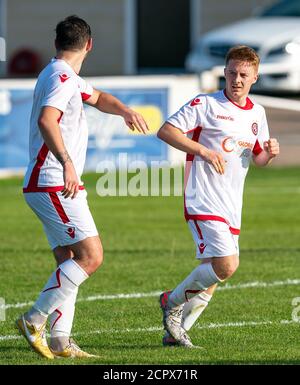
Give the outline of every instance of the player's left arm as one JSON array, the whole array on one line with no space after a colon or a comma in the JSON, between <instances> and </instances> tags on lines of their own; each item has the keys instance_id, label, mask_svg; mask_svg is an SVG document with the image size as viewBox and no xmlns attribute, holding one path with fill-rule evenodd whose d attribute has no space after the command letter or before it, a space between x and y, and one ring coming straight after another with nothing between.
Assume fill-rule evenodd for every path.
<instances>
[{"instance_id":1,"label":"player's left arm","mask_svg":"<svg viewBox=\"0 0 300 385\"><path fill-rule=\"evenodd\" d=\"M270 138L270 139L264 142L263 145L263 150L257 155L253 155L253 161L255 165L262 167L267 165L271 163L274 158L278 155L279 155L280 151L279 143L276 138Z\"/></svg>"},{"instance_id":2,"label":"player's left arm","mask_svg":"<svg viewBox=\"0 0 300 385\"><path fill-rule=\"evenodd\" d=\"M112 114L122 116L126 124L132 131L136 130L145 134L149 129L147 124L142 116L138 113L131 109L111 94L93 89L92 95L86 100L84 102L89 105L94 107L103 112Z\"/></svg>"}]
</instances>

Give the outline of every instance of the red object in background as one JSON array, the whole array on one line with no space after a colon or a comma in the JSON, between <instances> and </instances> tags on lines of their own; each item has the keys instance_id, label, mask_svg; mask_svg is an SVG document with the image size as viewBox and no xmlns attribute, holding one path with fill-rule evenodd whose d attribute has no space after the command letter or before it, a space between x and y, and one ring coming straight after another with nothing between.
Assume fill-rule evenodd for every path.
<instances>
[{"instance_id":1,"label":"red object in background","mask_svg":"<svg viewBox=\"0 0 300 385\"><path fill-rule=\"evenodd\" d=\"M41 59L38 53L37 53L31 49L21 49L16 52L11 58L9 62L9 73L12 75L36 75L40 70L41 63Z\"/></svg>"}]
</instances>

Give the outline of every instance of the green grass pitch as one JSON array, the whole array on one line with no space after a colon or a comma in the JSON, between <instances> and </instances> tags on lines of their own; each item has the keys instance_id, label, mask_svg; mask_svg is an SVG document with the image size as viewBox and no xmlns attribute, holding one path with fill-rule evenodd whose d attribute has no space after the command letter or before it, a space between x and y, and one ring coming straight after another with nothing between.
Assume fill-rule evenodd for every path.
<instances>
[{"instance_id":1,"label":"green grass pitch","mask_svg":"<svg viewBox=\"0 0 300 385\"><path fill-rule=\"evenodd\" d=\"M105 253L104 265L80 289L73 331L78 344L91 353L98 354L101 358L86 360L73 360L71 364L167 364L278 363L300 363L299 334L300 324L292 320L292 312L300 317L300 309L292 305L293 298L300 297L300 203L300 189L299 168L271 168L264 169L250 169L245 188L242 229L240 239L240 267L228 283L231 287L220 288L196 325L189 333L194 343L205 349L164 348L161 344L162 326L157 293L162 290L171 289L185 277L196 265L194 244L183 216L183 197L98 197L95 187L99 175L89 174L84 177L89 196L89 203L103 242ZM28 309L28 305L17 305L35 300L55 266L41 224L26 205L21 192L21 178L0 180L1 215L0 230L1 237L0 248L1 264L0 297L4 298L7 306L5 321L0 322L0 364L54 364L37 356L20 336L14 326L14 322L18 315ZM116 295L144 293L145 297L120 298ZM70 360L55 360L55 364L70 364ZM93 295L99 298L88 301Z\"/></svg>"}]
</instances>

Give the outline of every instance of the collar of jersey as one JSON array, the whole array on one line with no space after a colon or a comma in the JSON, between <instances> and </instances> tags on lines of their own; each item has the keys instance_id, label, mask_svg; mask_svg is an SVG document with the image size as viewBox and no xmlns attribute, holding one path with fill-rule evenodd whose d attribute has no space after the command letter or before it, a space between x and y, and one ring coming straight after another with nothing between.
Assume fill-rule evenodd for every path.
<instances>
[{"instance_id":1,"label":"collar of jersey","mask_svg":"<svg viewBox=\"0 0 300 385\"><path fill-rule=\"evenodd\" d=\"M254 105L252 101L247 97L245 106L240 106L233 101L229 98L226 92L226 89L224 89L223 92L224 95L228 101L229 101L237 107L243 110L250 110L252 109Z\"/></svg>"},{"instance_id":2,"label":"collar of jersey","mask_svg":"<svg viewBox=\"0 0 300 385\"><path fill-rule=\"evenodd\" d=\"M73 68L64 60L63 59L59 59L55 57L54 56L51 60L51 62L53 62L57 61L61 62L70 70L77 75Z\"/></svg>"}]
</instances>

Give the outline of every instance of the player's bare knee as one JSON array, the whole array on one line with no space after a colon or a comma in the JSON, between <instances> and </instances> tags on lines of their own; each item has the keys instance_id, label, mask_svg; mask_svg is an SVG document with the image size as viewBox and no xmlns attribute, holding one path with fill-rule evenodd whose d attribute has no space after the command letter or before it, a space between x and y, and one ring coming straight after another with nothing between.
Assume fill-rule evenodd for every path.
<instances>
[{"instance_id":1,"label":"player's bare knee","mask_svg":"<svg viewBox=\"0 0 300 385\"><path fill-rule=\"evenodd\" d=\"M239 260L237 256L235 255L233 256L218 258L214 258L213 257L212 266L216 274L221 280L225 280L231 277L237 269L239 264Z\"/></svg>"},{"instance_id":2,"label":"player's bare knee","mask_svg":"<svg viewBox=\"0 0 300 385\"><path fill-rule=\"evenodd\" d=\"M93 251L89 256L89 261L88 266L89 264L89 270L90 274L93 273L102 265L103 261L104 258L102 245L100 243L100 246L93 250Z\"/></svg>"},{"instance_id":3,"label":"player's bare knee","mask_svg":"<svg viewBox=\"0 0 300 385\"><path fill-rule=\"evenodd\" d=\"M53 252L57 265L58 266L67 260L74 257L74 255L71 249L66 246L57 246L53 251Z\"/></svg>"},{"instance_id":4,"label":"player's bare knee","mask_svg":"<svg viewBox=\"0 0 300 385\"><path fill-rule=\"evenodd\" d=\"M82 268L90 275L96 271L103 262L103 249L101 241L99 237L92 237L84 240L72 246L75 255L74 260L76 261L78 260Z\"/></svg>"},{"instance_id":5,"label":"player's bare knee","mask_svg":"<svg viewBox=\"0 0 300 385\"><path fill-rule=\"evenodd\" d=\"M95 269L97 269L102 265L104 258L102 246L93 257L93 262Z\"/></svg>"}]
</instances>

